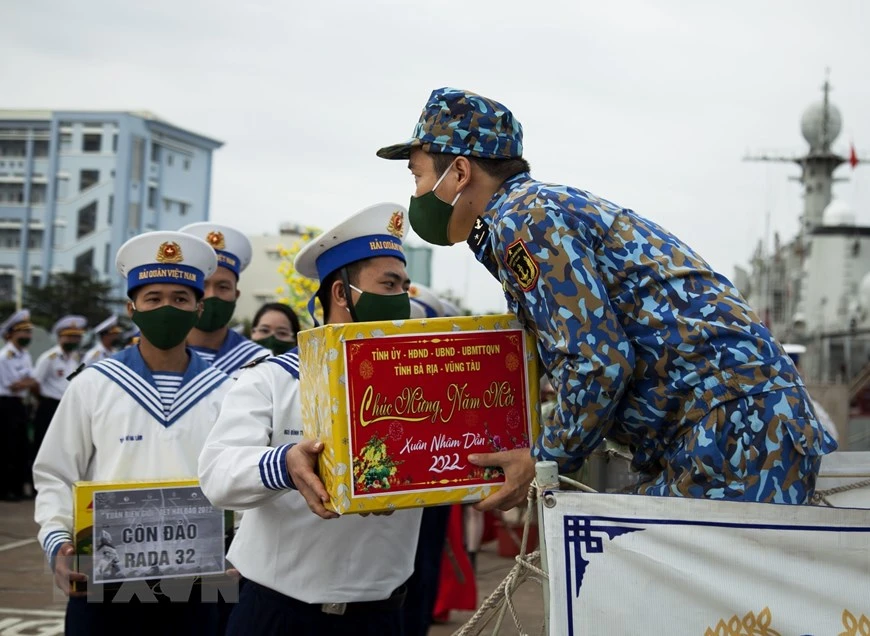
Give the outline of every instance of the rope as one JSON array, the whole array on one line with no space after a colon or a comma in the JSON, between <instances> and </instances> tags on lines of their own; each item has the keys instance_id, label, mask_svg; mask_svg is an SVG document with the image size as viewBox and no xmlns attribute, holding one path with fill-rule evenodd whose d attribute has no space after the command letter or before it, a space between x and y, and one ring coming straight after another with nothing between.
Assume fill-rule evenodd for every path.
<instances>
[{"instance_id":1,"label":"rope","mask_svg":"<svg viewBox=\"0 0 870 636\"><path fill-rule=\"evenodd\" d=\"M536 501L537 486L534 481L529 488L523 532L519 555L515 557L515 565L496 589L484 602L471 618L460 629L455 632L453 636L471 636L480 634L497 613L497 619L492 634L498 634L507 609L509 610L518 633L522 636L529 636L524 630L512 600L513 592L528 578L530 572L538 575L538 583L542 584L548 577L547 573L539 567L540 555L539 550L526 554L530 524Z\"/></svg>"},{"instance_id":2,"label":"rope","mask_svg":"<svg viewBox=\"0 0 870 636\"><path fill-rule=\"evenodd\" d=\"M564 476L559 474L559 480L561 483L565 483L585 492L592 493L597 493L598 491L580 482Z\"/></svg>"},{"instance_id":3,"label":"rope","mask_svg":"<svg viewBox=\"0 0 870 636\"><path fill-rule=\"evenodd\" d=\"M540 549L526 555L530 525L537 499L538 485L533 480L528 492L522 539L520 543L520 553L515 558L515 564L505 578L494 591L482 604L471 618L452 635L455 636L475 636L481 633L495 617L496 621L492 632L493 636L499 633L505 615L509 611L519 636L529 636L523 627L512 599L514 591L529 578L543 586L549 578L547 572L540 567L541 556ZM578 481L560 475L559 480L583 491L593 493L597 491ZM539 632L543 634L544 624Z\"/></svg>"},{"instance_id":4,"label":"rope","mask_svg":"<svg viewBox=\"0 0 870 636\"><path fill-rule=\"evenodd\" d=\"M826 498L833 495L848 491L862 488L870 485L870 479L866 479L852 484L815 492L810 502L814 505L819 505L822 503L830 507L836 507Z\"/></svg>"}]
</instances>

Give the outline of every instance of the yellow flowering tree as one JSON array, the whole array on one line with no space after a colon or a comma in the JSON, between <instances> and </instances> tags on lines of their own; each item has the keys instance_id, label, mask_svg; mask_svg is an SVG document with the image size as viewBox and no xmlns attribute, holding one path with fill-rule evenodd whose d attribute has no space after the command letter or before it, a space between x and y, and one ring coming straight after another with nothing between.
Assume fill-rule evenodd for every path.
<instances>
[{"instance_id":1,"label":"yellow flowering tree","mask_svg":"<svg viewBox=\"0 0 870 636\"><path fill-rule=\"evenodd\" d=\"M283 276L285 283L284 287L277 288L276 292L281 302L286 303L297 315L303 328L308 328L313 326L312 320L308 312L308 301L318 288L318 281L309 279L301 275L295 270L294 263L296 256L302 248L316 236L320 234L320 230L314 227L306 227L300 236L287 248L280 246L281 263L278 271Z\"/></svg>"}]
</instances>

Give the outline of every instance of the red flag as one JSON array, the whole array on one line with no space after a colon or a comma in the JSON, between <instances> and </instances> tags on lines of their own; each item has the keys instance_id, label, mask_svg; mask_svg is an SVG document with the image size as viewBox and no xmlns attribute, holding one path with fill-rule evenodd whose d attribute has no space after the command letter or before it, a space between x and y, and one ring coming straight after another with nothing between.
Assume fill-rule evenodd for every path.
<instances>
[{"instance_id":1,"label":"red flag","mask_svg":"<svg viewBox=\"0 0 870 636\"><path fill-rule=\"evenodd\" d=\"M854 144L850 144L850 151L849 162L853 170L857 166L859 162L856 151L854 147Z\"/></svg>"}]
</instances>

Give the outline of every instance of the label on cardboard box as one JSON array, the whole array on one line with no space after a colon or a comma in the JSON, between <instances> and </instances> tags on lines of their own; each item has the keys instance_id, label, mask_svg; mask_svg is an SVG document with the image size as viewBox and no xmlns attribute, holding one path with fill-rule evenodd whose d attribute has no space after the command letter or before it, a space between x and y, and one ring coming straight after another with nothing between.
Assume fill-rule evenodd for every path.
<instances>
[{"instance_id":1,"label":"label on cardboard box","mask_svg":"<svg viewBox=\"0 0 870 636\"><path fill-rule=\"evenodd\" d=\"M73 485L74 511L74 539L79 569L87 573L92 584L103 584L144 579L188 577L224 573L225 512L213 507L203 494L196 480L159 480L147 482L78 482Z\"/></svg>"},{"instance_id":2,"label":"label on cardboard box","mask_svg":"<svg viewBox=\"0 0 870 636\"><path fill-rule=\"evenodd\" d=\"M505 480L499 469L474 466L467 455L529 447L538 430L537 377L536 359L530 338L510 316L501 315L345 325L329 325L300 334L303 421L307 437L320 438L326 445L318 468L331 498L330 507L340 513L375 511L478 500L492 493Z\"/></svg>"}]
</instances>

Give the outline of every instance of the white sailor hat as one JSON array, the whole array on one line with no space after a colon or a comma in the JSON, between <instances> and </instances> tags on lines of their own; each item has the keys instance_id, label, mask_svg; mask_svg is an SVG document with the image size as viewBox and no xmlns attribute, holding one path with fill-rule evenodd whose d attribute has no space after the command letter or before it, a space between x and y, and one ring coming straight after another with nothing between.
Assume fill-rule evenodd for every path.
<instances>
[{"instance_id":1,"label":"white sailor hat","mask_svg":"<svg viewBox=\"0 0 870 636\"><path fill-rule=\"evenodd\" d=\"M118 322L118 316L114 313L113 315L101 322L94 328L94 332L99 335L106 333L110 333L121 334L122 329Z\"/></svg>"},{"instance_id":2,"label":"white sailor hat","mask_svg":"<svg viewBox=\"0 0 870 636\"><path fill-rule=\"evenodd\" d=\"M804 345L788 343L783 344L783 348L786 353L790 355L795 354L799 355L805 353L807 349Z\"/></svg>"},{"instance_id":3,"label":"white sailor hat","mask_svg":"<svg viewBox=\"0 0 870 636\"><path fill-rule=\"evenodd\" d=\"M87 321L86 317L79 315L68 315L59 319L52 327L52 334L56 337L68 335L83 335L87 327Z\"/></svg>"},{"instance_id":4,"label":"white sailor hat","mask_svg":"<svg viewBox=\"0 0 870 636\"><path fill-rule=\"evenodd\" d=\"M801 355L805 353L807 349L804 345L789 343L785 343L782 345L785 352L792 360L796 365L799 364Z\"/></svg>"},{"instance_id":5,"label":"white sailor hat","mask_svg":"<svg viewBox=\"0 0 870 636\"><path fill-rule=\"evenodd\" d=\"M402 243L407 233L406 210L403 206L393 203L381 203L364 209L309 242L297 255L295 261L295 270L307 278L322 281L331 273L347 265L365 259L384 256L392 256L405 263L406 259L403 250Z\"/></svg>"},{"instance_id":6,"label":"white sailor hat","mask_svg":"<svg viewBox=\"0 0 870 636\"><path fill-rule=\"evenodd\" d=\"M30 313L28 309L23 309L16 312L0 325L0 336L1 334L4 338L13 332L18 331L32 330L33 326L30 320Z\"/></svg>"},{"instance_id":7,"label":"white sailor hat","mask_svg":"<svg viewBox=\"0 0 870 636\"><path fill-rule=\"evenodd\" d=\"M441 301L428 287L412 282L408 290L411 303L411 318L430 318L443 317L446 315Z\"/></svg>"},{"instance_id":8,"label":"white sailor hat","mask_svg":"<svg viewBox=\"0 0 870 636\"><path fill-rule=\"evenodd\" d=\"M119 273L127 279L128 297L136 289L146 284L166 283L183 285L194 289L198 296L203 296L205 279L215 273L217 266L217 259L214 249L202 239L190 234L170 231L156 231L146 233L133 237L121 246L116 257L116 266Z\"/></svg>"},{"instance_id":9,"label":"white sailor hat","mask_svg":"<svg viewBox=\"0 0 870 636\"><path fill-rule=\"evenodd\" d=\"M198 222L183 227L178 231L204 239L215 251L219 265L231 270L238 278L240 274L250 264L252 257L252 246L250 240L241 232L231 227L209 222Z\"/></svg>"},{"instance_id":10,"label":"white sailor hat","mask_svg":"<svg viewBox=\"0 0 870 636\"><path fill-rule=\"evenodd\" d=\"M458 306L451 302L441 297L441 304L443 308L444 312L444 317L451 317L462 316L463 312Z\"/></svg>"}]
</instances>

